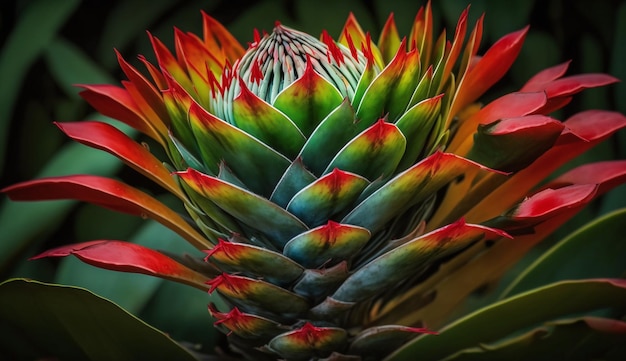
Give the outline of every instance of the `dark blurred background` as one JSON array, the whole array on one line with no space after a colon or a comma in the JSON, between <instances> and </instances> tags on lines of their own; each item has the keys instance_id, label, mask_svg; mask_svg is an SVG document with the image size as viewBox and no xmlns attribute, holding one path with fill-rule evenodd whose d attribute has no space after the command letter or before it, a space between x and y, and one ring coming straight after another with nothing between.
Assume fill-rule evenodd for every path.
<instances>
[{"instance_id":1,"label":"dark blurred background","mask_svg":"<svg viewBox=\"0 0 626 361\"><path fill-rule=\"evenodd\" d=\"M168 197L121 165L112 156L70 143L51 122L100 118L79 98L76 83L118 83L122 78L113 49L117 49L136 66L136 55L143 54L153 60L146 29L172 47L173 26L201 34L201 9L222 22L244 44L252 40L253 28L271 30L275 20L313 34L319 34L323 28L336 38L351 10L364 29L371 31L375 40L389 14L393 12L401 34L407 34L416 13L425 1L364 0L360 1L308 0L108 0L1 0L0 6L0 187L41 176L80 173L108 175L125 180L169 201ZM180 249L175 236L149 222L99 209L94 206L69 202L12 203L0 195L0 280L17 276L84 286L114 300L126 308L180 338L202 343L209 322L205 309L207 298L197 297L200 307L192 307L179 286L140 276L103 272L70 260L23 261L39 251L56 245L98 239L126 239L152 244L157 241L160 248ZM489 99L518 88L533 74L542 69L572 59L569 74L585 72L605 72L626 80L626 2L618 0L442 0L433 2L436 34L443 26L452 34L460 12L471 3L469 23L473 25L479 14L486 13L482 50L502 36L530 24L531 28L520 56L509 74L488 94ZM626 84L622 83L605 88L591 90L577 96L567 110L555 115L561 120L577 110L596 108L626 111ZM558 233L563 235L596 216L626 204L626 189L622 186L591 206ZM621 133L566 167L589 160L626 159L626 133Z\"/></svg>"}]
</instances>

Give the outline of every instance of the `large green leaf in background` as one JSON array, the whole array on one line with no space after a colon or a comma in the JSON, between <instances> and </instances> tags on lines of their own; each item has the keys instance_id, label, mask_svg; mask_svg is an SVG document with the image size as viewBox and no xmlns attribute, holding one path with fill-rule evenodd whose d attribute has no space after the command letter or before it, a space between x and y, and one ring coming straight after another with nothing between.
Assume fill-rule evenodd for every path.
<instances>
[{"instance_id":1,"label":"large green leaf in background","mask_svg":"<svg viewBox=\"0 0 626 361\"><path fill-rule=\"evenodd\" d=\"M515 279L503 293L502 298L510 296L545 284L568 279L575 279L609 277L622 277L626 275L626 235L623 228L626 223L626 209L621 209L606 215L586 225L563 240L547 251Z\"/></svg>"},{"instance_id":2,"label":"large green leaf in background","mask_svg":"<svg viewBox=\"0 0 626 361\"><path fill-rule=\"evenodd\" d=\"M207 303L223 304L216 293L209 295L192 287L141 274L114 272L86 265L74 257L62 259L53 282L61 284L84 287L97 294L114 302L129 312L172 336L177 340L197 344L208 353L214 349L217 330L211 326L211 319L206 307ZM167 253L179 255L184 254L199 256L204 255L174 233L157 222L145 220L127 241ZM100 239L105 230L111 227L112 222L95 222L84 222L79 227L88 229L80 231L81 239ZM97 220L101 220L109 211L94 207L95 214L102 214ZM47 260L37 260L32 263L44 262Z\"/></svg>"},{"instance_id":3,"label":"large green leaf in background","mask_svg":"<svg viewBox=\"0 0 626 361\"><path fill-rule=\"evenodd\" d=\"M50 0L40 0L33 3L24 11L0 53L0 104L0 174L3 174L5 156L9 125L12 117L13 108L26 73L31 65L55 36L66 19L70 17L79 4L80 0L66 0L62 1Z\"/></svg>"},{"instance_id":4,"label":"large green leaf in background","mask_svg":"<svg viewBox=\"0 0 626 361\"><path fill-rule=\"evenodd\" d=\"M191 354L163 333L142 322L116 305L84 289L73 287L53 285L21 279L13 279L0 284L0 317L3 321L0 325L0 359L19 359L30 360L40 358L57 358L61 360L118 360L195 360Z\"/></svg>"},{"instance_id":5,"label":"large green leaf in background","mask_svg":"<svg viewBox=\"0 0 626 361\"><path fill-rule=\"evenodd\" d=\"M29 65L37 56L44 55L49 70L70 96L76 96L78 90L70 86L78 82L113 83L114 79L103 69L81 51L61 38L54 39L57 30L75 8L78 2L68 1L40 0L31 4L22 16L2 52L0 64L0 75L5 71L12 74L8 77L1 76L0 89L0 102L14 101L13 96L18 93L19 85L9 85L10 80L25 69L20 70L22 66ZM0 243L0 272L5 271L20 253L29 247L37 238L50 232L59 226L75 203L71 201L61 201L30 203L16 203L6 199L0 205L0 228L6 236ZM78 173L110 175L120 170L121 162L109 155L79 144L71 143L58 150L36 177ZM10 114L1 113L10 110L13 104L0 105L0 138L8 133L3 129L2 122L10 118ZM21 64L16 69L2 63L8 58ZM135 132L125 125L118 125L121 129L132 136ZM4 86L10 86L11 96L3 97ZM41 132L59 132L52 124ZM111 120L98 115L91 118L110 122ZM15 78L16 83L24 80ZM37 147L36 142L30 146ZM3 159L1 148L0 159ZM5 141L1 138L0 145ZM4 71L3 66L9 67ZM17 43L14 47L12 41Z\"/></svg>"},{"instance_id":6,"label":"large green leaf in background","mask_svg":"<svg viewBox=\"0 0 626 361\"><path fill-rule=\"evenodd\" d=\"M588 313L597 310L611 308L623 313L626 309L626 279L589 279L587 280L564 281L537 288L503 300L478 310L454 322L440 330L438 335L424 335L409 343L387 358L387 361L413 360L419 354L422 361L438 360L467 348L471 348L487 342L494 342L507 336L534 326L579 313ZM563 359L562 350L557 349L552 356L556 359Z\"/></svg>"},{"instance_id":7,"label":"large green leaf in background","mask_svg":"<svg viewBox=\"0 0 626 361\"><path fill-rule=\"evenodd\" d=\"M70 20L81 16L78 0L28 0L19 3L26 4L0 54L0 108L0 118L0 175L3 162L23 162L31 159L22 154L15 157L4 152L10 122L18 123L22 118L8 116L19 111L15 107L17 97L33 97L39 94L24 94L19 91L32 66L41 55L56 87L63 90L73 99L76 91L68 86L73 83L89 83L97 80L92 73L111 74L115 71L115 59L112 47L124 50L124 56L132 61L136 53L151 54L144 29L149 29L171 46L172 24L177 24L184 30L200 26L199 8L216 8L231 2L199 0L177 2L175 7L168 6L176 1L129 0L114 1L104 27L93 32L86 31L82 41L73 42L57 37L59 29ZM520 58L510 75L518 88L529 75L542 67L553 65L570 57L563 54L563 39L550 30L561 29L568 19L555 10L555 4L570 8L587 5L583 1L561 2L481 0L463 1L450 0L434 3L438 23L452 31L458 15L468 2L473 2L470 16L474 19L486 10L486 35L490 43L498 36L522 26L542 13L549 21L549 26L533 24ZM287 10L286 1L249 1L224 18L243 42L251 40L252 28L269 29L274 20L317 33L323 28L341 26L348 10L353 10L364 28L379 28L391 10L395 11L399 25L405 32L420 1L341 1L324 0L313 5L306 0L297 1ZM104 281L95 269L71 259L63 262L61 273L85 276L80 284L108 298L116 293L110 286L119 281L124 289L145 280L144 287L135 289L141 294L132 295L117 291L120 304L172 335L175 327L192 329L203 321L209 334L211 320L206 315L206 295L182 294L173 284L139 275L127 275L104 271L111 278ZM0 272L11 265L6 262L33 255L16 255L60 226L69 215L75 202L15 203L7 201L0 203ZM120 163L109 155L72 143L58 152L53 161L37 176L76 173L111 175L119 171ZM612 57L610 74L626 80L626 4L622 4L607 16L598 17L606 25L613 16L618 20L610 38L593 26L579 30L590 35L595 46L582 45L579 49L595 49L588 57L599 60L596 53L610 47ZM560 256L564 274L573 270L571 266L604 267L601 247L592 247L594 263L586 263L578 257L567 259L564 245L548 257ZM539 273L542 266L524 276L515 287L531 288L544 284L547 276ZM616 86L615 99L618 110L626 111L626 81ZM603 205L624 206L626 187L618 196L607 197ZM602 159L626 156L626 147L608 147L613 154L602 153ZM94 59L79 52L88 47L83 42L97 42L97 55ZM29 139L33 152L47 154L43 146ZM575 48L579 37L569 35L565 40L569 48ZM88 239L70 232L65 233L76 238L62 239L64 243ZM41 129L41 137L57 131L52 125ZM572 328L589 330L584 321L577 320ZM31 349L32 344L21 344L15 339L14 347L22 346L22 351ZM590 209L581 219L584 223L597 212ZM543 276L536 282L526 283L530 274ZM45 120L77 120L71 117L52 118L48 113ZM30 267L46 266L46 262L27 262ZM553 328L557 330L569 329L570 325L562 325L564 321ZM616 260L618 256L605 253L604 260ZM54 279L54 270L43 270L48 272L45 279ZM610 221L616 233L619 226L619 221ZM462 359L473 352L471 348L458 357ZM621 131L622 145L626 143L626 132ZM100 66L82 66L81 62L91 62ZM576 56L572 66L580 64L581 58ZM589 226L610 236L597 225ZM504 345L494 344L497 350L504 350ZM40 79L41 69L32 71ZM549 339L555 339L559 331L554 331ZM551 275L553 281L560 277L558 273ZM619 238L610 243L617 248ZM9 334L0 327L1 336ZM190 292L199 293L195 289L184 288ZM1 294L0 303L8 299ZM334 20L328 25L329 13ZM177 340L190 340L176 335ZM123 276L138 277L123 280ZM84 218L70 221L83 222ZM119 83L110 79L106 83ZM540 330L550 326L542 324ZM58 275L63 282L68 279ZM529 17L527 9L533 9ZM63 99L57 107L63 107ZM336 36L338 30L330 33Z\"/></svg>"},{"instance_id":8,"label":"large green leaf in background","mask_svg":"<svg viewBox=\"0 0 626 361\"><path fill-rule=\"evenodd\" d=\"M626 356L626 322L611 319L596 317L583 317L550 322L512 339L493 344L482 344L476 347L465 349L445 359L447 361L515 361L519 360L548 361L558 359L570 361L588 361L598 355L604 355L602 360L624 360Z\"/></svg>"}]
</instances>

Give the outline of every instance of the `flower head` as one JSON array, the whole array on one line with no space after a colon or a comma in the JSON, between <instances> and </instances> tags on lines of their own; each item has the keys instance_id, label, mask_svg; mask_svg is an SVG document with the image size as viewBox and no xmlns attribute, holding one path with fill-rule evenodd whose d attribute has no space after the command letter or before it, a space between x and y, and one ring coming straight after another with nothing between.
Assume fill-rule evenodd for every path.
<instances>
[{"instance_id":1,"label":"flower head","mask_svg":"<svg viewBox=\"0 0 626 361\"><path fill-rule=\"evenodd\" d=\"M517 92L507 94L483 106L475 101L507 72L520 50L528 28L506 35L479 56L482 16L468 34L467 11L462 13L452 39L433 37L431 7L421 8L409 34L401 39L391 15L376 45L351 14L337 41L324 31L319 39L278 23L269 34L254 33L254 40L245 51L218 22L204 14L204 38L175 31L175 54L157 39L151 38L157 58L156 66L141 58L149 75L144 75L119 56L119 62L128 79L121 86L85 85L82 95L96 110L130 125L156 140L168 155L166 167L149 152L107 124L91 122L58 125L71 138L112 153L180 198L194 224L190 223L147 194L116 181L87 176L51 178L28 182L4 189L14 199L78 198L120 211L149 216L171 228L206 254L206 268L188 260L167 261L167 267L150 267L150 261L133 258L113 263L108 252L92 251L85 262L125 271L145 270L176 280L194 276L186 283L221 295L233 309L227 313L210 306L219 327L232 336L234 347L248 354L258 348L276 358L310 359L328 357L333 351L358 356L388 352L381 345L396 347L420 333L433 333L420 326L440 327L454 303L485 282L500 275L504 267L490 262L461 290L442 303L431 287L446 287L442 280L463 270L468 260L486 252L486 241L495 242L511 263L524 252L508 246L508 242L536 243L610 185L624 181L624 174L608 179L623 163L592 165L597 174L575 184L551 183L545 191L532 190L554 169L626 125L626 117L614 112L588 111L561 122L550 115L583 89L616 82L611 76L596 74L564 77L567 63L539 72ZM46 256L82 255L87 248L75 245L48 252ZM98 242L97 247L124 249L119 243ZM198 282L198 273L204 275L208 282Z\"/></svg>"}]
</instances>

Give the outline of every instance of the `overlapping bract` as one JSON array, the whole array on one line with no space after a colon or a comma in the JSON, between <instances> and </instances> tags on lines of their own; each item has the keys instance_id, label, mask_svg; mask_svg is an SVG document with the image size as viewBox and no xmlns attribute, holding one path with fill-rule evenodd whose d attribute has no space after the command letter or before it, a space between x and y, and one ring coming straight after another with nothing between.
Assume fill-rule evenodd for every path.
<instances>
[{"instance_id":1,"label":"overlapping bract","mask_svg":"<svg viewBox=\"0 0 626 361\"><path fill-rule=\"evenodd\" d=\"M599 73L565 77L567 63L540 72L519 90L480 107L473 103L506 73L520 51L527 28L504 36L481 56L477 55L482 31L482 17L467 37L467 11L462 14L451 42L444 33L434 41L430 5L420 10L409 36L401 39L390 16L376 45L351 14L337 42L324 32L320 40L278 24L271 34L257 34L247 51L216 21L204 13L204 38L176 30L174 55L158 39L151 37L158 63L156 67L141 56L148 78L117 55L127 79L121 86L84 84L82 96L101 113L131 125L163 146L170 159L164 165L136 142L108 125L94 121L59 125L60 129L76 141L110 152L181 199L195 224L195 228L150 195L116 181L90 176L59 177L25 182L3 190L15 200L75 198L124 212L150 217L168 226L206 254L206 265L183 258L176 261L149 250L142 259L140 246L105 240L51 250L40 256L75 255L88 263L105 268L156 275L219 293L232 308L223 311L209 305L216 326L228 334L233 349L252 358L311 359L340 354L379 358L420 333L432 333L422 326L439 326L456 300L427 315L424 310L437 309L436 299L411 306L410 296L426 300L427 286L447 276L437 269L444 262L484 252L483 241L492 240L506 252L508 242L534 244L601 192L625 180L623 162L585 166L584 178L566 176L534 195L532 189L556 168L626 125L626 118L618 113L595 110L578 114L563 122L548 116L583 89L613 83L616 79ZM115 260L110 250L129 255ZM489 280L476 277L474 288ZM513 248L511 259L524 253Z\"/></svg>"}]
</instances>

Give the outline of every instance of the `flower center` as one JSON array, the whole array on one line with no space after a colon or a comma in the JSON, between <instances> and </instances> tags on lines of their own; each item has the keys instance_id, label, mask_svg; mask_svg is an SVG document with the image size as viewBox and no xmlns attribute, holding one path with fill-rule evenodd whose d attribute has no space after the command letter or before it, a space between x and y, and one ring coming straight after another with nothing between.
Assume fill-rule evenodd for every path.
<instances>
[{"instance_id":1,"label":"flower center","mask_svg":"<svg viewBox=\"0 0 626 361\"><path fill-rule=\"evenodd\" d=\"M262 37L256 35L255 40L241 59L235 63L231 72L232 76L224 86L221 102L223 106L225 120L230 121L228 106L241 90L238 78L248 87L250 91L272 105L279 93L303 75L308 61L315 71L337 88L342 95L352 100L360 78L367 63L367 59L360 51L352 52L344 46L335 42L325 31L321 41L308 34L295 30L277 23L272 32Z\"/></svg>"}]
</instances>

